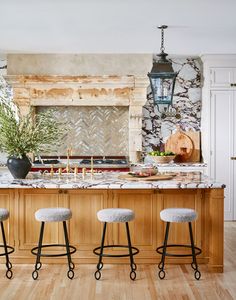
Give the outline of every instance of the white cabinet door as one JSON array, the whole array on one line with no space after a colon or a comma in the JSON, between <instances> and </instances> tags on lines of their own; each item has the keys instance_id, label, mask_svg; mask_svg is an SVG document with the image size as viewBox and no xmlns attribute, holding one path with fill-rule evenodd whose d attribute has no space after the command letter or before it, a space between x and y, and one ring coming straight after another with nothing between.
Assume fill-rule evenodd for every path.
<instances>
[{"instance_id":1,"label":"white cabinet door","mask_svg":"<svg viewBox=\"0 0 236 300\"><path fill-rule=\"evenodd\" d=\"M232 219L236 220L236 160L231 160L233 165L233 184L234 192L233 196L234 212L234 218ZM233 149L233 153L232 157L236 158L236 91L234 91L234 100L233 98L234 104L234 125L233 123L234 130L234 134ZM235 76L236 74L236 68L235 70Z\"/></svg>"},{"instance_id":2,"label":"white cabinet door","mask_svg":"<svg viewBox=\"0 0 236 300\"><path fill-rule=\"evenodd\" d=\"M229 68L217 67L215 68L210 68L210 84L211 88L228 88L233 86L230 86L236 82L233 81L236 81L236 78L234 78L234 70L233 68Z\"/></svg>"},{"instance_id":3,"label":"white cabinet door","mask_svg":"<svg viewBox=\"0 0 236 300\"><path fill-rule=\"evenodd\" d=\"M211 110L210 121L210 128L211 126L210 135L211 158L210 165L210 176L217 181L226 184L225 195L225 220L232 220L236 217L236 213L234 216L234 207L236 203L234 205L234 166L235 162L230 158L235 155L235 124L235 120L236 116L235 111L235 106L236 94L234 91L226 90L222 91L211 91L210 112Z\"/></svg>"}]
</instances>

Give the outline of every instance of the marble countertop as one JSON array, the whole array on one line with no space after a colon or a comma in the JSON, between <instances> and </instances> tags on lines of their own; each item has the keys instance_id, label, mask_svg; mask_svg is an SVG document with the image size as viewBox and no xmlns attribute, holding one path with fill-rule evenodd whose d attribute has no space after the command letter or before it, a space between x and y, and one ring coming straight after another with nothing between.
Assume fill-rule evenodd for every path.
<instances>
[{"instance_id":1,"label":"marble countertop","mask_svg":"<svg viewBox=\"0 0 236 300\"><path fill-rule=\"evenodd\" d=\"M207 164L205 163L188 163L190 162L182 163L176 163L172 162L174 163L157 164L155 164L156 166L161 167L171 167L169 168L173 167L174 168L179 167L194 168L203 167L207 167Z\"/></svg>"},{"instance_id":2,"label":"marble countertop","mask_svg":"<svg viewBox=\"0 0 236 300\"><path fill-rule=\"evenodd\" d=\"M106 172L95 174L93 179L90 178L90 174L86 175L85 179L82 179L82 175L78 174L75 178L74 174L69 175L63 174L62 176L56 175L52 177L48 174L42 175L35 172L30 172L26 179L13 179L12 175L8 172L0 172L0 188L24 188L69 189L191 189L198 188L202 189L211 188L224 188L225 184L211 180L200 172L173 172L174 176L173 179L168 180L150 181L131 181L119 179L118 176L126 173L120 172Z\"/></svg>"},{"instance_id":3,"label":"marble countertop","mask_svg":"<svg viewBox=\"0 0 236 300\"><path fill-rule=\"evenodd\" d=\"M156 163L150 156L146 156L144 159L144 164L152 164L158 167L178 168L184 168L188 169L188 168L192 169L197 168L205 168L207 167L207 163L203 162L181 162L175 163L177 162L172 161L168 163Z\"/></svg>"}]
</instances>

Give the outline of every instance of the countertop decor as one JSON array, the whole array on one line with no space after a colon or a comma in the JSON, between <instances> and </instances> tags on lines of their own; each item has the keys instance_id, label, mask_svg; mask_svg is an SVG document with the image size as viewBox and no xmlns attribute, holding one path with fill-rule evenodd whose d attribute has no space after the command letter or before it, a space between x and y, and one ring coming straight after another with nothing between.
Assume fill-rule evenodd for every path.
<instances>
[{"instance_id":1,"label":"countertop decor","mask_svg":"<svg viewBox=\"0 0 236 300\"><path fill-rule=\"evenodd\" d=\"M182 172L174 173L176 176L168 180L153 181L149 182L145 181L131 181L118 178L122 175L128 174L123 172L107 172L94 174L94 178L92 180L89 174L82 180L82 174L77 174L77 176L64 174L60 176L55 174L52 178L49 174L42 175L38 173L32 173L30 172L26 179L13 179L9 173L4 173L0 174L0 188L33 188L56 189L194 189L223 188L226 186L222 183L216 182L199 172Z\"/></svg>"}]
</instances>

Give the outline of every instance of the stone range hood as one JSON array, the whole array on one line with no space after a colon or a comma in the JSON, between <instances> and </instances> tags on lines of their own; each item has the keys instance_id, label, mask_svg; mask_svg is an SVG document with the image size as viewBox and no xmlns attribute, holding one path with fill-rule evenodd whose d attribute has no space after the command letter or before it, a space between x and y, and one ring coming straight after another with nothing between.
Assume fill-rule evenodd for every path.
<instances>
[{"instance_id":1,"label":"stone range hood","mask_svg":"<svg viewBox=\"0 0 236 300\"><path fill-rule=\"evenodd\" d=\"M137 151L142 151L142 108L146 101L146 90L148 85L148 81L147 77L131 76L48 76L26 75L9 75L4 78L10 83L13 88L13 93L14 101L19 105L20 109L23 114L27 113L31 107L64 106L97 106L107 106L128 107L128 150L130 161L136 162L138 155Z\"/></svg>"}]
</instances>

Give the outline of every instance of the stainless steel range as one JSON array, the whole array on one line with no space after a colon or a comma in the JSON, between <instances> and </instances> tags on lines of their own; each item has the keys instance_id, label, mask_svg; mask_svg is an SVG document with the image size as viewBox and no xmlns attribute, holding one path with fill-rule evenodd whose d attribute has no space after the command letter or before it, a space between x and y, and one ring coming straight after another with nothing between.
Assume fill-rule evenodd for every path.
<instances>
[{"instance_id":1,"label":"stainless steel range","mask_svg":"<svg viewBox=\"0 0 236 300\"><path fill-rule=\"evenodd\" d=\"M94 166L96 169L96 165L98 167L108 167L106 166L113 167L117 167L121 168L124 167L128 167L128 162L126 158L114 159L108 158L107 159L103 158L104 159L93 159ZM80 161L79 165L83 167L84 166L91 165L91 159L84 159Z\"/></svg>"},{"instance_id":2,"label":"stainless steel range","mask_svg":"<svg viewBox=\"0 0 236 300\"><path fill-rule=\"evenodd\" d=\"M122 156L120 157L93 157L93 166L94 170L101 171L129 171L129 162L127 157ZM67 164L67 157L48 157L44 156L39 159L35 160L32 167L32 171L49 170L52 168L55 169L61 168L65 168ZM82 168L91 169L91 157L73 157L73 156L69 158L71 168L77 167L79 172L81 172Z\"/></svg>"}]
</instances>

